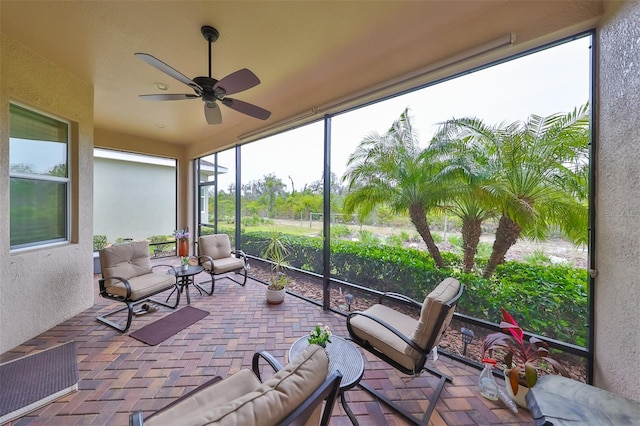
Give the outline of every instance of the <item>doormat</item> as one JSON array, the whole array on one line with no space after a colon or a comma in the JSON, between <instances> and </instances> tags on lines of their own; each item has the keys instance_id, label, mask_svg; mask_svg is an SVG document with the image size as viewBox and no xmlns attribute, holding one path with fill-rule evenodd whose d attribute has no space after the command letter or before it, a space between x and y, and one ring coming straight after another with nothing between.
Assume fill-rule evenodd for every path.
<instances>
[{"instance_id":1,"label":"doormat","mask_svg":"<svg viewBox=\"0 0 640 426\"><path fill-rule=\"evenodd\" d=\"M56 400L70 393L78 390L78 377L77 358L75 342L69 342L52 348L5 363L0 366L0 425L9 422Z\"/></svg>"},{"instance_id":2,"label":"doormat","mask_svg":"<svg viewBox=\"0 0 640 426\"><path fill-rule=\"evenodd\" d=\"M201 319L209 315L209 312L188 306L180 310L152 323L147 325L140 329L130 333L130 336L149 345L154 346L158 344Z\"/></svg>"}]
</instances>

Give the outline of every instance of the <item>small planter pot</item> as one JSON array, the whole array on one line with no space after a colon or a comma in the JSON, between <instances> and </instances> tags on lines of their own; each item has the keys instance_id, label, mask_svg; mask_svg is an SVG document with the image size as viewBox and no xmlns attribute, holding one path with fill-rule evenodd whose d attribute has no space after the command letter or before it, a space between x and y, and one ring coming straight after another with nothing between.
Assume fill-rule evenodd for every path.
<instances>
[{"instance_id":1,"label":"small planter pot","mask_svg":"<svg viewBox=\"0 0 640 426\"><path fill-rule=\"evenodd\" d=\"M274 305L283 303L285 298L286 290L287 289L276 290L272 290L268 288L266 288L266 295L267 303L270 304Z\"/></svg>"},{"instance_id":2,"label":"small planter pot","mask_svg":"<svg viewBox=\"0 0 640 426\"><path fill-rule=\"evenodd\" d=\"M525 397L528 392L529 392L529 388L525 386L518 384L518 390L517 395L514 395L509 381L508 376L510 369L504 369L505 382L505 386L507 394L514 400L519 407L523 408L528 410L528 409Z\"/></svg>"},{"instance_id":3,"label":"small planter pot","mask_svg":"<svg viewBox=\"0 0 640 426\"><path fill-rule=\"evenodd\" d=\"M181 270L184 272L188 270L189 269L189 265L181 265Z\"/></svg>"}]
</instances>

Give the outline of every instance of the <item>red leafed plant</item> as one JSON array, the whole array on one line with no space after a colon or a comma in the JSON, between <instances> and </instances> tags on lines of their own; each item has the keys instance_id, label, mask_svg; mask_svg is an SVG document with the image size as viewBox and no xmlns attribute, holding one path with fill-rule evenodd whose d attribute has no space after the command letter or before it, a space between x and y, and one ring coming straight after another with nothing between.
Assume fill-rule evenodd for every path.
<instances>
[{"instance_id":1,"label":"red leafed plant","mask_svg":"<svg viewBox=\"0 0 640 426\"><path fill-rule=\"evenodd\" d=\"M490 356L494 350L502 350L506 352L504 360L507 369L512 369L509 373L509 379L514 395L518 393L518 385L524 376L523 384L530 388L534 386L537 381L540 362L549 363L555 372L569 378L568 371L557 361L550 357L549 348L547 343L535 337L531 337L528 342L524 340L524 332L506 310L502 309L503 321L499 324L503 332L494 333L489 335L484 339L483 348L483 354L489 351Z\"/></svg>"}]
</instances>

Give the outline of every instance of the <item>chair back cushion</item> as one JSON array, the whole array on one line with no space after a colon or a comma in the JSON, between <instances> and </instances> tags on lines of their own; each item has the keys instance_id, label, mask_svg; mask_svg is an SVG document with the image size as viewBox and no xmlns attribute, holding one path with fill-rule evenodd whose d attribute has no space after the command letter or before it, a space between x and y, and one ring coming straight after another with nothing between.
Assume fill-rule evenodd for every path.
<instances>
[{"instance_id":1,"label":"chair back cushion","mask_svg":"<svg viewBox=\"0 0 640 426\"><path fill-rule=\"evenodd\" d=\"M310 345L307 349L285 367L261 384L250 370L243 370L218 383L181 401L170 409L152 416L144 423L151 425L181 424L200 425L208 424L225 425L262 426L277 425L298 407L324 383L328 374L328 358L324 349L316 345Z\"/></svg>"},{"instance_id":2,"label":"chair back cushion","mask_svg":"<svg viewBox=\"0 0 640 426\"><path fill-rule=\"evenodd\" d=\"M410 337L419 347L430 350L438 344L442 334L448 326L454 313L455 309L451 307L444 320L438 327L438 321L443 311L449 309L446 303L455 297L460 289L460 285L459 281L453 278L446 278L431 292L426 297L422 307L420 316L416 328L413 332ZM405 353L415 359L417 359L422 355L407 345Z\"/></svg>"},{"instance_id":3,"label":"chair back cushion","mask_svg":"<svg viewBox=\"0 0 640 426\"><path fill-rule=\"evenodd\" d=\"M213 260L231 257L231 246L229 236L226 234L215 234L213 235L208 235L199 237L199 254L210 256Z\"/></svg>"},{"instance_id":4,"label":"chair back cushion","mask_svg":"<svg viewBox=\"0 0 640 426\"><path fill-rule=\"evenodd\" d=\"M110 247L100 250L100 260L103 278L116 277L120 277L128 279L150 273L152 272L149 249L149 245L147 241L140 241L114 245Z\"/></svg>"}]
</instances>

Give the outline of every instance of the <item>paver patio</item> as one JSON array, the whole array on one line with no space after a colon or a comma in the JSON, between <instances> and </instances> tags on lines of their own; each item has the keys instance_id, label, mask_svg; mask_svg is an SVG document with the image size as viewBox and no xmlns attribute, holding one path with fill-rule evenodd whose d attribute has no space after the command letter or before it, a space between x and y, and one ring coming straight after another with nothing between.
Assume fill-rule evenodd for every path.
<instances>
[{"instance_id":1,"label":"paver patio","mask_svg":"<svg viewBox=\"0 0 640 426\"><path fill-rule=\"evenodd\" d=\"M345 317L335 313L322 311L320 307L290 295L282 305L272 306L266 304L263 284L250 279L243 288L226 278L217 282L214 296L201 296L192 288L191 306L208 311L210 315L156 346L150 346L95 321L97 315L119 305L96 296L93 307L0 356L2 362L72 340L78 345L79 391L19 419L12 425L127 425L129 413L141 409L147 414L166 405L214 376L225 377L251 365L253 352L267 350L285 365L289 347L296 339L305 334L317 323L329 324L333 332L347 337ZM515 415L501 403L488 401L480 396L475 382L480 371L441 355L437 362L428 364L454 377L453 384L446 384L429 424L439 425L533 425L529 412L522 410ZM361 350L365 358L365 381L403 403L410 410L417 413L426 409L435 379L427 374L412 379L397 373L385 363ZM361 425L405 425L404 420L357 386L345 394L348 402ZM172 313L170 309L162 308L157 312L135 317L129 333ZM351 425L340 404L336 404L331 425ZM182 296L179 308L186 306L186 298ZM198 280L204 280L206 275L200 275ZM94 289L98 288L96 275Z\"/></svg>"}]
</instances>

